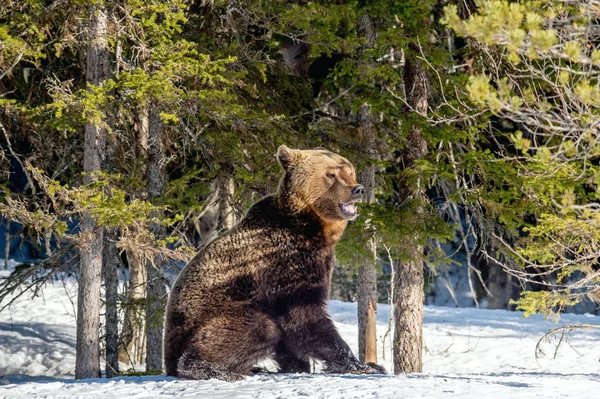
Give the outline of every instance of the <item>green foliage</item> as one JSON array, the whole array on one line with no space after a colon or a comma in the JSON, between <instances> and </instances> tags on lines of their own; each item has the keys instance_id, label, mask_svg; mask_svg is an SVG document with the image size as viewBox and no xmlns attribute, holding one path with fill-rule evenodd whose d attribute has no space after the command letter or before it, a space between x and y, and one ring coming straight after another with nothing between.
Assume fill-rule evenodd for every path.
<instances>
[{"instance_id":1,"label":"green foliage","mask_svg":"<svg viewBox=\"0 0 600 399\"><path fill-rule=\"evenodd\" d=\"M600 52L575 25L584 26L587 9L558 1L479 1L479 11L462 20L460 5L448 5L441 20L439 3L431 0L379 1L246 2L234 10L227 1L189 3L185 0L103 2L111 16L107 33L112 77L96 87L85 82L85 28L90 2L72 1L62 7L50 7L42 0L28 0L0 10L0 71L6 70L21 57L1 83L0 118L14 147L29 149L18 157L32 165L36 191L5 194L0 210L26 225L34 235L76 240L66 227L86 211L100 224L123 232L122 248L167 249L190 241L192 224L221 180L234 179L233 205L239 215L261 196L274 190L281 172L273 156L279 144L306 148L324 146L349 158L360 169L373 164L378 165L376 203L360 205L361 218L350 224L338 248L338 258L347 265L355 265L373 256L367 244L374 237L380 253L385 246L397 260L423 260L432 265L452 262L435 247L437 242L457 240L460 220L450 218L449 206L454 206L477 223L482 243L500 236L510 247L497 250L525 269L550 264L561 264L555 275L564 283L580 274L589 276L595 265L579 261L596 253L596 213L590 203L600 198L599 145L595 130L600 93L595 75L587 72L600 64ZM144 143L144 117L157 113L162 123L166 189L163 196L147 199L148 153ZM89 123L108 129L110 171L98 174L94 183L82 185L83 126ZM308 62L341 59L315 81L303 76L293 76L280 60L282 44L291 42L308 44ZM407 106L406 79L407 61L427 71L429 115L417 113ZM567 302L527 295L519 302L529 310L566 307ZM375 133L371 150L364 151L364 130L358 117L368 103ZM417 159L410 159L413 132L421 133L428 151ZM466 47L457 50L448 45L448 29L468 39ZM165 225L170 235L159 241L149 226ZM11 166L4 161L1 172L6 176ZM414 247L425 247L427 254L417 253ZM366 29L376 33L368 43ZM312 98L318 82L319 96Z\"/></svg>"},{"instance_id":2,"label":"green foliage","mask_svg":"<svg viewBox=\"0 0 600 399\"><path fill-rule=\"evenodd\" d=\"M596 108L600 101L595 69L599 54L595 44L583 32L596 11L586 2L567 3L549 0L525 2L481 1L479 11L462 21L455 6L445 6L444 23L458 35L477 41L493 59L492 63L483 63L479 71L469 79L464 95L474 107L515 123L520 127L507 134L514 150L501 153L495 164L501 167L501 175L487 172L503 183L486 196L485 209L497 213L501 225L517 233L504 253L522 267L520 274L529 281L542 280L551 291L525 292L515 304L528 315L538 312L555 315L585 299L596 300L594 277L597 272L598 244L600 237L596 235L598 219L597 152L595 134L588 129L597 119ZM506 218L504 204L515 207L514 217ZM497 134L493 138L502 140L501 135Z\"/></svg>"},{"instance_id":3,"label":"green foliage","mask_svg":"<svg viewBox=\"0 0 600 399\"><path fill-rule=\"evenodd\" d=\"M521 293L521 298L517 301L511 301L511 303L516 304L518 310L524 311L524 316L527 317L537 313L542 313L556 320L557 321L561 312L568 306L574 306L580 301L572 298L568 290L564 292L556 291L525 291Z\"/></svg>"}]
</instances>

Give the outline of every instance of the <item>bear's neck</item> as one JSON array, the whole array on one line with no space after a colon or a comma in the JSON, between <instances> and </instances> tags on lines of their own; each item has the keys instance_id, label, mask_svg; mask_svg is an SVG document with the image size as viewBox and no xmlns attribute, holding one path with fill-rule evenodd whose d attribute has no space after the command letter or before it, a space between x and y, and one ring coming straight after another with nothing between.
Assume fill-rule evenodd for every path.
<instances>
[{"instance_id":1,"label":"bear's neck","mask_svg":"<svg viewBox=\"0 0 600 399\"><path fill-rule=\"evenodd\" d=\"M325 239L328 245L335 246L340 239L347 225L347 221L334 221L330 222L326 221L322 221L322 226Z\"/></svg>"},{"instance_id":2,"label":"bear's neck","mask_svg":"<svg viewBox=\"0 0 600 399\"><path fill-rule=\"evenodd\" d=\"M347 225L347 221L341 220L325 220L321 218L310 208L304 207L299 203L294 201L288 196L282 195L280 190L275 196L278 208L282 217L289 219L291 224L300 229L306 230L316 239L320 239L325 247L331 247L332 251L340 239Z\"/></svg>"}]
</instances>

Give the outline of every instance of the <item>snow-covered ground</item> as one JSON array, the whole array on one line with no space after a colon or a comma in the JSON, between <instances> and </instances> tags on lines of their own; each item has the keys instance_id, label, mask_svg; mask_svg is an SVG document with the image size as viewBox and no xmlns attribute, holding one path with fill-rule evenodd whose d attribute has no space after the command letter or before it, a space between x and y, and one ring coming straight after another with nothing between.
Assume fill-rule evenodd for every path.
<instances>
[{"instance_id":1,"label":"snow-covered ground","mask_svg":"<svg viewBox=\"0 0 600 399\"><path fill-rule=\"evenodd\" d=\"M558 337L543 343L545 356L535 359L535 345L547 330L558 325L539 316L523 319L520 312L434 307L425 307L424 342L424 374L368 376L317 374L305 375L266 374L249 377L235 384L216 381L190 381L161 376L106 379L73 380L75 348L75 306L76 283L72 280L50 282L39 297L22 299L0 314L0 398L139 398L181 396L204 398L428 398L553 398L597 398L600 391L600 330L582 330L565 337L557 351ZM356 304L331 301L330 310L340 332L353 349L357 351ZM384 349L382 338L387 328L388 305L378 305L379 362L392 371L389 336ZM563 315L560 324L575 324L582 323L600 325L600 317L585 315Z\"/></svg>"}]
</instances>

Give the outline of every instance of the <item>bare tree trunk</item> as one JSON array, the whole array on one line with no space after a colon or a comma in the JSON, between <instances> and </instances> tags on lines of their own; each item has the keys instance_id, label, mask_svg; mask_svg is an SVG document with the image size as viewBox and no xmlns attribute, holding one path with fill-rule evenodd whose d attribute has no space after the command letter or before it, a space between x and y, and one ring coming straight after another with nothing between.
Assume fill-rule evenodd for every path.
<instances>
[{"instance_id":1,"label":"bare tree trunk","mask_svg":"<svg viewBox=\"0 0 600 399\"><path fill-rule=\"evenodd\" d=\"M394 370L395 374L415 372L422 372L422 359L423 337L422 331L423 323L424 279L422 261L409 261L398 264L395 281L394 316L395 325L393 350L394 364ZM416 246L415 253L417 259L422 257L422 248Z\"/></svg>"},{"instance_id":2,"label":"bare tree trunk","mask_svg":"<svg viewBox=\"0 0 600 399\"><path fill-rule=\"evenodd\" d=\"M119 267L122 263L119 251L117 247L117 243L119 235L118 229L114 228L106 228L104 233L103 254L103 273L105 289L105 371L107 379L119 375L119 361L118 357L119 341L119 322L118 301L119 279ZM104 168L108 173L113 174L117 173L116 166L116 159L117 145L115 135L108 131L105 149L105 157ZM106 115L109 125L114 126L114 121L111 116Z\"/></svg>"},{"instance_id":3,"label":"bare tree trunk","mask_svg":"<svg viewBox=\"0 0 600 399\"><path fill-rule=\"evenodd\" d=\"M120 256L116 244L117 236L115 230L105 231L104 239L103 260L103 264L105 288L105 313L106 335L105 339L106 343L106 364L105 369L107 378L111 378L119 374L118 348L118 310L117 306L118 298L119 276L118 267L120 263Z\"/></svg>"},{"instance_id":4,"label":"bare tree trunk","mask_svg":"<svg viewBox=\"0 0 600 399\"><path fill-rule=\"evenodd\" d=\"M221 216L223 223L223 228L227 230L233 228L236 222L236 219L233 207L232 208L233 197L235 193L235 186L233 178L222 178L219 190L221 214Z\"/></svg>"},{"instance_id":5,"label":"bare tree trunk","mask_svg":"<svg viewBox=\"0 0 600 399\"><path fill-rule=\"evenodd\" d=\"M207 199L201 216L197 218L196 224L197 222L196 228L200 236L200 246L201 248L205 246L217 237L220 212L219 195L218 185L213 182L211 185L212 192Z\"/></svg>"},{"instance_id":6,"label":"bare tree trunk","mask_svg":"<svg viewBox=\"0 0 600 399\"><path fill-rule=\"evenodd\" d=\"M81 222L80 269L78 293L77 332L75 379L100 377L99 353L99 319L101 303L101 278L102 262L103 228L96 225L90 214L83 214ZM89 41L87 57L87 79L90 84L100 85L109 77L109 64L107 34L107 26L108 20L106 12L102 5L95 5L90 7L89 28ZM106 137L106 131L98 126L91 124L85 126L84 159L84 184L88 184L95 178L93 173L102 170Z\"/></svg>"},{"instance_id":7,"label":"bare tree trunk","mask_svg":"<svg viewBox=\"0 0 600 399\"><path fill-rule=\"evenodd\" d=\"M368 240L368 245L371 255L371 259L365 259L359 268L358 275L358 319L359 341L359 359L364 362L377 363L376 311L377 297L377 277L376 268L377 252L375 237L373 236ZM359 122L361 137L361 151L364 158L372 157L375 138L371 109L367 103L362 106ZM375 187L375 165L370 165L363 168L358 175L358 180L365 188L364 203L374 203L375 197L374 193Z\"/></svg>"},{"instance_id":8,"label":"bare tree trunk","mask_svg":"<svg viewBox=\"0 0 600 399\"><path fill-rule=\"evenodd\" d=\"M4 260L5 264L4 265L4 269L7 270L8 268L8 264L10 252L10 229L11 221L7 217L6 221L5 242L5 253Z\"/></svg>"},{"instance_id":9,"label":"bare tree trunk","mask_svg":"<svg viewBox=\"0 0 600 399\"><path fill-rule=\"evenodd\" d=\"M394 317L395 327L393 349L395 373L422 372L422 355L423 341L422 334L424 291L423 256L423 249L418 244L419 236L405 237L404 247L412 250L411 260L397 263L395 272L394 303ZM404 74L405 87L408 104L413 109L408 112L427 113L427 102L429 90L428 77L420 62L414 57L407 57ZM409 134L407 147L402 157L404 169L413 168L415 160L422 158L427 152L427 144L423 137L420 129L416 125ZM415 185L409 185L405 180L401 185L399 196L401 203L411 199L417 201L416 218L423 210L422 202L423 198L419 182Z\"/></svg>"},{"instance_id":10,"label":"bare tree trunk","mask_svg":"<svg viewBox=\"0 0 600 399\"><path fill-rule=\"evenodd\" d=\"M377 291L376 266L375 262L376 256L376 247L374 237L367 242L373 258L369 260L365 260L359 269L358 278L358 317L359 339L359 359L364 362L368 362L377 363L376 310L377 299L378 297Z\"/></svg>"},{"instance_id":11,"label":"bare tree trunk","mask_svg":"<svg viewBox=\"0 0 600 399\"><path fill-rule=\"evenodd\" d=\"M377 246L373 232L368 232L371 236L367 244L371 255L371 259L365 259L358 270L358 318L359 340L359 359L364 362L377 363L376 309L377 299L377 275L376 271L377 261ZM375 167L370 160L374 157L375 137L375 130L373 124L373 118L369 104L365 103L361 108L358 120L361 154L369 164L358 173L358 180L365 188L365 197L363 201L370 204L375 201ZM368 48L372 48L376 39L376 31L371 18L367 15L363 15L358 18L357 25L357 33L366 39L359 53L362 55ZM365 228L369 229L368 223Z\"/></svg>"},{"instance_id":12,"label":"bare tree trunk","mask_svg":"<svg viewBox=\"0 0 600 399\"><path fill-rule=\"evenodd\" d=\"M158 256L151 262L147 262L147 278L146 335L146 372L152 372L161 371L163 356L163 321L166 302L166 294L164 274L164 260ZM150 200L164 194L166 179L163 166L165 161L164 148L162 143L163 127L158 112L151 109L150 113L148 158L148 194ZM163 239L166 235L165 227L155 222L150 228L157 239Z\"/></svg>"},{"instance_id":13,"label":"bare tree trunk","mask_svg":"<svg viewBox=\"0 0 600 399\"><path fill-rule=\"evenodd\" d=\"M119 360L124 363L132 365L144 363L145 357L145 345L144 300L146 296L146 283L147 279L146 260L145 255L134 251L127 251L127 257L129 268L129 281L126 310L121 337L121 346L119 350Z\"/></svg>"},{"instance_id":14,"label":"bare tree trunk","mask_svg":"<svg viewBox=\"0 0 600 399\"><path fill-rule=\"evenodd\" d=\"M119 361L131 366L144 363L146 355L145 305L147 278L147 259L144 253L139 252L134 249L128 249L127 256L129 273L126 310L124 318L119 351ZM138 112L139 123L136 140L136 153L139 158L147 159L148 154L150 127L150 116L148 106L142 106ZM141 174L145 176L148 171L147 164L143 164Z\"/></svg>"}]
</instances>

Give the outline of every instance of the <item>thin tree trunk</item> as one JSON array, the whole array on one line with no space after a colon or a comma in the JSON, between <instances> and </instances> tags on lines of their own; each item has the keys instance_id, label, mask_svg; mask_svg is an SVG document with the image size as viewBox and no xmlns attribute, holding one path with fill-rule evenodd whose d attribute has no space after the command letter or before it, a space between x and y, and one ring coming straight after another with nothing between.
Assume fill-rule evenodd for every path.
<instances>
[{"instance_id":1,"label":"thin tree trunk","mask_svg":"<svg viewBox=\"0 0 600 399\"><path fill-rule=\"evenodd\" d=\"M119 279L119 267L122 263L119 251L117 247L117 243L119 235L118 229L114 228L107 228L104 233L103 254L103 272L105 291L105 371L107 379L119 375L119 361L118 357L119 343L119 322L118 301ZM116 136L109 131L106 140L104 169L111 174L116 174L116 155L117 149ZM107 120L110 126L114 126L114 120L107 114ZM110 115L115 114L111 112Z\"/></svg>"},{"instance_id":2,"label":"thin tree trunk","mask_svg":"<svg viewBox=\"0 0 600 399\"><path fill-rule=\"evenodd\" d=\"M146 325L147 338L146 355L146 372L152 372L161 371L163 356L163 321L166 302L166 294L164 274L164 262L162 258L157 256L152 262L147 262L147 275L148 279L147 290ZM165 161L164 150L162 143L163 127L158 112L151 110L149 128L148 167L148 195L151 200L164 194L166 178L163 167ZM150 228L157 239L164 239L166 235L165 227L155 222Z\"/></svg>"},{"instance_id":3,"label":"thin tree trunk","mask_svg":"<svg viewBox=\"0 0 600 399\"><path fill-rule=\"evenodd\" d=\"M129 268L129 283L125 316L121 338L121 346L119 352L119 360L124 363L132 365L144 363L145 357L145 343L144 300L146 296L146 284L147 280L146 259L144 254L133 251L127 251L127 257Z\"/></svg>"},{"instance_id":4,"label":"thin tree trunk","mask_svg":"<svg viewBox=\"0 0 600 399\"><path fill-rule=\"evenodd\" d=\"M394 295L394 316L395 326L393 350L394 360L394 373L422 372L422 356L423 340L422 335L424 294L423 249L418 245L419 237L414 235L405 238L404 247L413 251L408 261L400 262L396 264ZM422 67L421 62L414 57L407 57L404 73L405 87L408 103L412 109L408 112L417 112L421 114L426 114L429 89L428 78L426 72ZM427 151L427 144L423 137L420 129L416 125L409 134L407 147L402 156L404 170L414 167L414 161L426 155ZM423 199L419 182L411 186L404 180L400 188L399 198L401 202L412 200L416 201L416 218L423 210Z\"/></svg>"},{"instance_id":5,"label":"thin tree trunk","mask_svg":"<svg viewBox=\"0 0 600 399\"><path fill-rule=\"evenodd\" d=\"M377 363L376 313L377 295L377 279L376 268L377 252L375 237L371 237L367 244L371 254L371 259L365 259L359 268L358 279L358 319L359 341L359 359L364 362ZM375 137L371 111L369 104L363 104L359 120L361 136L361 151L364 158L372 157ZM365 187L365 196L362 202L373 203L375 199L375 165L370 165L363 168L358 175L358 182Z\"/></svg>"},{"instance_id":6,"label":"thin tree trunk","mask_svg":"<svg viewBox=\"0 0 600 399\"><path fill-rule=\"evenodd\" d=\"M364 362L377 363L376 309L377 299L377 275L376 271L377 261L377 248L375 238L373 235L367 243L371 255L370 259L365 259L359 268L358 275L358 318L359 340L359 359ZM375 130L373 124L373 118L369 104L365 103L361 108L359 116L359 137L362 157L370 163L358 173L358 180L365 188L365 197L363 201L368 204L375 202L375 167L370 160L374 157L375 137ZM368 15L363 15L358 18L357 25L357 32L366 40L358 54L361 55L375 44L376 32L373 22ZM367 220L369 216L363 215Z\"/></svg>"},{"instance_id":7,"label":"thin tree trunk","mask_svg":"<svg viewBox=\"0 0 600 399\"><path fill-rule=\"evenodd\" d=\"M201 216L196 219L196 228L200 236L200 248L202 248L218 236L218 225L220 212L219 195L219 190L217 184L213 182L210 186L212 191L208 197Z\"/></svg>"},{"instance_id":8,"label":"thin tree trunk","mask_svg":"<svg viewBox=\"0 0 600 399\"><path fill-rule=\"evenodd\" d=\"M118 311L117 304L118 300L119 272L118 267L120 263L120 256L116 244L117 236L115 230L105 231L104 239L103 260L103 265L105 288L105 313L106 335L105 339L106 343L106 364L105 369L107 378L111 378L119 375L118 347Z\"/></svg>"},{"instance_id":9,"label":"thin tree trunk","mask_svg":"<svg viewBox=\"0 0 600 399\"><path fill-rule=\"evenodd\" d=\"M142 364L145 360L146 355L145 306L144 301L146 297L147 273L147 259L145 254L129 248L127 255L129 274L127 296L127 302L119 351L119 360L123 363L131 365ZM136 152L138 158L147 159L148 155L150 124L149 107L141 106L138 114L139 124L136 133ZM148 170L147 164L143 164L140 174L146 177Z\"/></svg>"},{"instance_id":10,"label":"thin tree trunk","mask_svg":"<svg viewBox=\"0 0 600 399\"><path fill-rule=\"evenodd\" d=\"M422 359L423 337L422 331L423 321L424 281L422 261L406 261L398 264L395 277L396 285L394 289L394 318L395 324L393 353L395 374L417 372L422 372ZM414 255L418 259L422 257L422 248L416 246Z\"/></svg>"},{"instance_id":11,"label":"thin tree trunk","mask_svg":"<svg viewBox=\"0 0 600 399\"><path fill-rule=\"evenodd\" d=\"M10 252L10 229L11 221L7 217L6 221L5 242L5 253L4 260L5 264L4 265L4 269L7 270L8 268L8 264Z\"/></svg>"},{"instance_id":12,"label":"thin tree trunk","mask_svg":"<svg viewBox=\"0 0 600 399\"><path fill-rule=\"evenodd\" d=\"M80 270L78 293L77 329L75 379L91 378L100 376L99 352L99 319L101 303L101 278L102 262L103 228L96 225L90 214L83 214L81 222ZM90 84L101 85L109 76L109 67L107 33L107 26L108 20L106 12L102 5L91 6L89 21L89 41L87 57L87 79ZM102 170L106 137L106 131L98 126L91 124L85 126L84 159L84 184L88 184L95 178L93 173Z\"/></svg>"},{"instance_id":13,"label":"thin tree trunk","mask_svg":"<svg viewBox=\"0 0 600 399\"><path fill-rule=\"evenodd\" d=\"M219 190L221 214L224 229L228 230L234 227L236 220L235 214L232 205L233 197L235 193L235 186L233 178L222 178Z\"/></svg>"},{"instance_id":14,"label":"thin tree trunk","mask_svg":"<svg viewBox=\"0 0 600 399\"><path fill-rule=\"evenodd\" d=\"M377 290L376 267L375 263L376 249L374 238L371 238L368 243L373 258L369 260L365 260L359 269L358 280L358 317L359 339L359 359L364 362L368 362L377 363L376 313L377 315L376 307L378 295Z\"/></svg>"}]
</instances>

